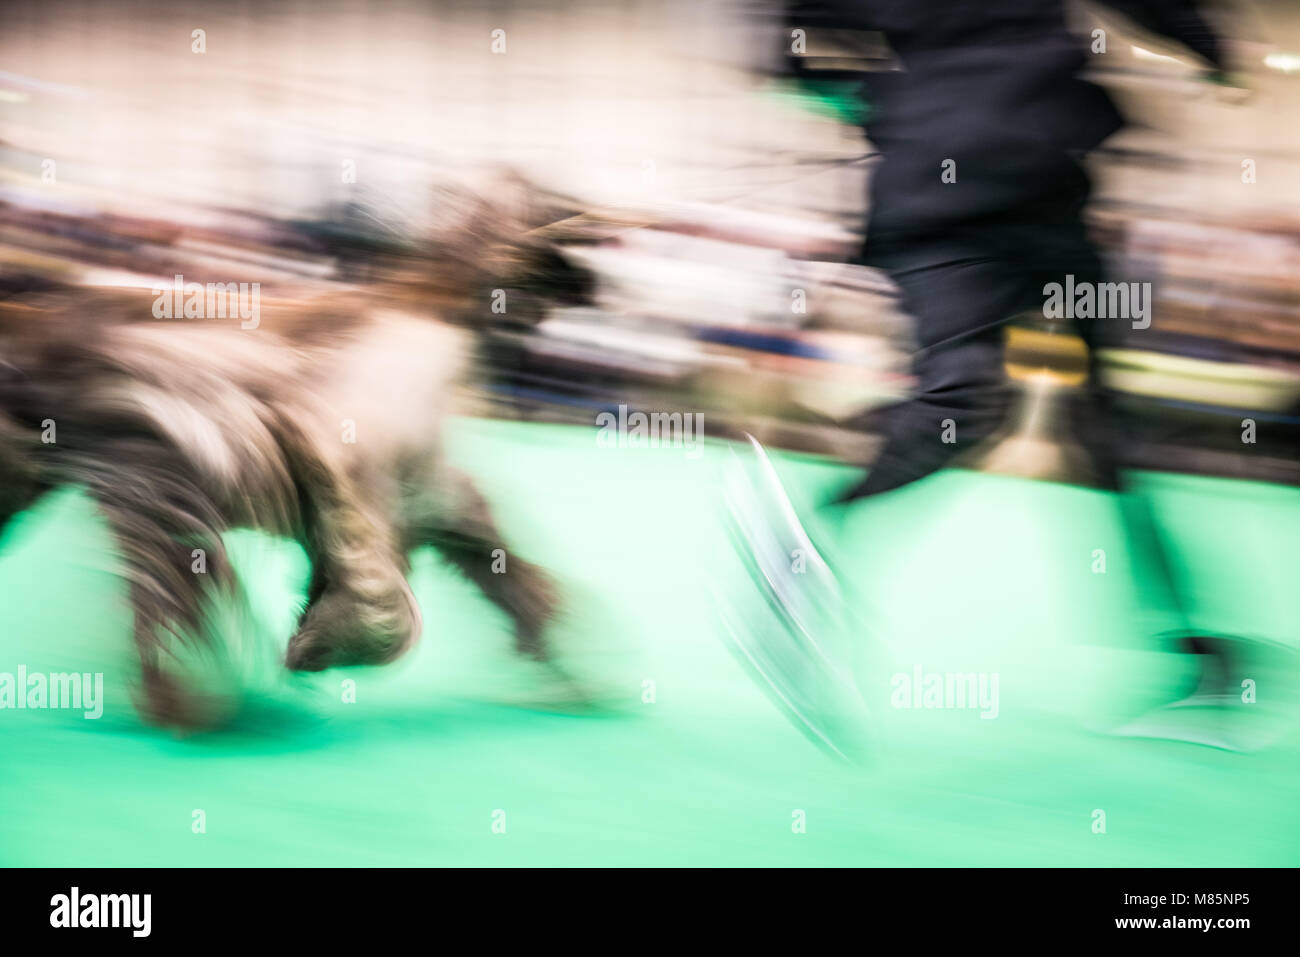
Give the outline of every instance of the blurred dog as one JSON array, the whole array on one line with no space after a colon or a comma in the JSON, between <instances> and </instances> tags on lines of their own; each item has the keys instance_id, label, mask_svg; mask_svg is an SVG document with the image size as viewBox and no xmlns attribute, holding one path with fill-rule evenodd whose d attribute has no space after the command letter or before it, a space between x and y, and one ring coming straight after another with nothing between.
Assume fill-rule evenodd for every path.
<instances>
[{"instance_id":1,"label":"blurred dog","mask_svg":"<svg viewBox=\"0 0 1300 957\"><path fill-rule=\"evenodd\" d=\"M444 258L441 272L424 261L401 264L363 294L298 305L266 305L256 330L210 320L153 321L143 292L93 295L73 288L0 301L0 527L45 491L68 484L85 487L105 516L124 560L142 675L141 710L149 721L183 727L208 723L174 665L176 642L212 639L209 615L215 599L235 597L239 585L220 538L226 530L246 526L300 541L313 565L307 605L288 647L287 667L305 671L394 660L418 638L421 613L406 581L409 551L431 544L511 618L518 652L543 661L549 654L543 631L557 608L556 590L544 570L509 553L485 500L467 476L447 464L440 445L441 426L467 354L465 323L475 297L495 281L491 258L458 248L457 261ZM550 251L526 248L504 262L555 265ZM441 315L459 317L461 327L435 319L429 303L437 299ZM206 572L194 573L200 549ZM446 265L465 263L454 278Z\"/></svg>"}]
</instances>

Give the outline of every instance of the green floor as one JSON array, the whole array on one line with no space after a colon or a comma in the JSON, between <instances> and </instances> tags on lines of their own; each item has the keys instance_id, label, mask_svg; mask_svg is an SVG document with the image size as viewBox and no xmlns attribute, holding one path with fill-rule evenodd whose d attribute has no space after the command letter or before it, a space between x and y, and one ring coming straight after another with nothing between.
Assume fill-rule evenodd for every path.
<instances>
[{"instance_id":1,"label":"green floor","mask_svg":"<svg viewBox=\"0 0 1300 957\"><path fill-rule=\"evenodd\" d=\"M860 769L832 763L795 731L748 679L720 640L716 595L748 594L718 517L719 446L694 459L679 450L598 449L593 431L463 420L453 432L454 456L481 479L517 549L564 575L581 607L560 631L573 666L620 703L595 717L523 707L547 689L508 653L503 620L472 590L424 553L412 576L427 618L421 647L395 666L289 679L256 663L287 638L306 567L298 550L243 533L233 543L260 618L245 635L247 701L230 730L185 739L141 726L131 709L127 617L105 534L87 500L72 491L50 497L8 529L0 556L0 672L104 671L107 710L97 722L70 711L0 710L0 863L8 865L975 865L1294 865L1300 862L1300 738L1291 730L1269 750L1252 756L1095 733L1176 686L1187 662L1145 644L1132 590L1109 501L1091 491L960 472L944 473L879 505L859 506L841 533L841 573L857 586L855 635L877 748L873 763ZM1161 515L1178 528L1181 564L1202 627L1300 644L1300 492L1251 483L1179 478L1149 479ZM889 707L890 675L913 670L998 673L998 718L984 721L975 710L903 710ZM815 500L851 474L838 467L787 456L777 464L804 501ZM1258 707L1275 716L1295 699L1289 673L1260 672ZM342 701L344 680L356 680L356 703ZM1106 574L1094 573L1094 550L1106 550ZM204 812L206 833L193 833L194 811ZM1106 833L1094 833L1095 811L1105 812Z\"/></svg>"}]
</instances>

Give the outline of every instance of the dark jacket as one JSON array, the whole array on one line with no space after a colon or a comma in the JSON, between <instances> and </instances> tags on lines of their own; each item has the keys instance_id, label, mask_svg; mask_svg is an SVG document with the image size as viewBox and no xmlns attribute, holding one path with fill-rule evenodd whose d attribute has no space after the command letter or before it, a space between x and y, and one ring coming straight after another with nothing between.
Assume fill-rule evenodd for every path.
<instances>
[{"instance_id":1,"label":"dark jacket","mask_svg":"<svg viewBox=\"0 0 1300 957\"><path fill-rule=\"evenodd\" d=\"M1121 127L1123 120L1106 92L1079 77L1090 56L1087 41L1066 28L1065 0L826 0L796 5L791 19L884 32L902 69L871 74L865 91L872 110L866 133L883 156L872 179L867 258L918 235L940 233L952 225L998 218L1049 215L1078 206L1088 190L1077 159ZM1106 0L1146 28L1182 42L1216 67L1221 66L1218 42L1190 0ZM941 175L948 164L955 181L946 183Z\"/></svg>"}]
</instances>

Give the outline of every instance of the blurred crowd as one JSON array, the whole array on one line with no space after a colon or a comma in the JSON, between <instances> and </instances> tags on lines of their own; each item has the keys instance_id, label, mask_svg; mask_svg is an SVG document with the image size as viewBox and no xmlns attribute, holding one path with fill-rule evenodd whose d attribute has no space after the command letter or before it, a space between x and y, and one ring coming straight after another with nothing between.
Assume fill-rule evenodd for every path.
<instances>
[{"instance_id":1,"label":"blurred crowd","mask_svg":"<svg viewBox=\"0 0 1300 957\"><path fill-rule=\"evenodd\" d=\"M768 4L613 3L398 6L380 23L347 4L271 4L254 19L237 7L54 3L0 13L0 295L14 296L45 283L139 288L142 312L178 274L187 282L259 283L264 297L295 299L362 287L379 272L429 252L456 261L437 239L491 209L506 208L514 226L555 243L559 254L511 272L503 309L494 306L491 284L470 324L480 344L479 396L489 414L588 424L617 406L703 412L714 436L751 432L771 444L866 462L879 408L907 394L912 329L885 274L857 263L874 148L859 124L873 109L861 77L897 68L881 37ZM1091 71L1136 121L1093 158L1097 194L1088 221L1116 273L1153 282L1155 319L1147 329L1122 327L1098 358L1108 386L1143 415L1129 452L1133 463L1294 482L1300 467L1300 193L1293 125L1300 112L1300 13L1286 3L1238 4L1223 25L1250 101L1231 105L1200 81L1197 66L1101 11L1079 8L1079 36L1105 39ZM1011 377L1067 391L1076 380L1082 346L1069 329L1029 314L1007 333ZM1238 420L1270 424L1244 456Z\"/></svg>"}]
</instances>

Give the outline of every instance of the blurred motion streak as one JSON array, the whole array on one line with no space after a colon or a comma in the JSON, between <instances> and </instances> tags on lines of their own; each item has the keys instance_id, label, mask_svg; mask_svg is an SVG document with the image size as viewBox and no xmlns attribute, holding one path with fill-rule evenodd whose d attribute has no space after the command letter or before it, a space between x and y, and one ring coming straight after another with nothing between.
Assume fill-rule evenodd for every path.
<instances>
[{"instance_id":1,"label":"blurred motion streak","mask_svg":"<svg viewBox=\"0 0 1300 957\"><path fill-rule=\"evenodd\" d=\"M1294 864L1300 694L1300 7L1280 0L1207 5L1204 25L1179 1L1105 3L596 0L215 5L179 0L53 0L0 6L0 661L1 675L100 675L102 718L0 701L0 863ZM803 844L753 834L807 806L819 817ZM1130 843L1101 846L1086 816L1095 807L1126 820ZM190 845L190 804L244 823ZM490 813L503 809L528 840L486 846ZM298 617L345 592L337 619ZM1052 282L1067 288L1065 313L1050 308Z\"/></svg>"}]
</instances>

